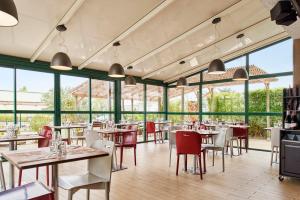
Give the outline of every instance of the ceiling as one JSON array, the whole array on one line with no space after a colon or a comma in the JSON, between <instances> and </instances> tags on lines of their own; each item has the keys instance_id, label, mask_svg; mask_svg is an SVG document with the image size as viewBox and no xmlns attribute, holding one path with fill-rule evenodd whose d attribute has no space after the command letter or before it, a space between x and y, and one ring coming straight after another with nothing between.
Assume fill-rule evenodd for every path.
<instances>
[{"instance_id":1,"label":"ceiling","mask_svg":"<svg viewBox=\"0 0 300 200\"><path fill-rule=\"evenodd\" d=\"M18 9L20 22L17 26L9 28L0 27L0 54L10 55L27 58L33 61L37 60L50 61L53 55L60 50L66 50L72 61L73 65L82 68L87 68L108 71L110 65L115 62L120 62L124 67L132 65L134 69L125 71L127 74L169 82L196 72L207 67L208 63L215 58L226 60L279 40L288 37L287 31L270 20L268 7L259 0L134 0L14 0ZM56 31L55 27L63 22L69 30L61 34ZM216 27L210 22L216 17L221 17L221 21ZM122 45L118 48L112 47L112 43L119 40ZM246 35L240 40L235 37L241 33ZM59 47L62 40L67 48ZM182 60L186 61L182 66L178 63Z\"/></svg>"}]
</instances>

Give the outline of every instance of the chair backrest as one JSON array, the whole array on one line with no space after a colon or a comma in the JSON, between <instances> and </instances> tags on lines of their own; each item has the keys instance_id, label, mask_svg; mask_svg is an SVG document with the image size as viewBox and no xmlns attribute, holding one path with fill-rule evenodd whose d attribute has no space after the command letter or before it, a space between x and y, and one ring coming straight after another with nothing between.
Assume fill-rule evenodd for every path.
<instances>
[{"instance_id":1,"label":"chair backrest","mask_svg":"<svg viewBox=\"0 0 300 200\"><path fill-rule=\"evenodd\" d=\"M274 146L278 146L279 148L280 144L280 129L282 128L272 128L271 131L271 145L272 147Z\"/></svg>"},{"instance_id":2,"label":"chair backrest","mask_svg":"<svg viewBox=\"0 0 300 200\"><path fill-rule=\"evenodd\" d=\"M132 130L134 131L120 134L121 138L122 136L121 144L126 145L136 145L137 143L137 130Z\"/></svg>"},{"instance_id":3,"label":"chair backrest","mask_svg":"<svg viewBox=\"0 0 300 200\"><path fill-rule=\"evenodd\" d=\"M153 122L146 122L146 132L149 133L155 133L155 123Z\"/></svg>"},{"instance_id":4,"label":"chair backrest","mask_svg":"<svg viewBox=\"0 0 300 200\"><path fill-rule=\"evenodd\" d=\"M248 132L248 129L243 127L234 127L233 130L233 136L236 137L243 137L247 136Z\"/></svg>"},{"instance_id":5,"label":"chair backrest","mask_svg":"<svg viewBox=\"0 0 300 200\"><path fill-rule=\"evenodd\" d=\"M222 128L220 129L218 134L214 136L214 145L217 147L225 147L226 143L226 135L229 128Z\"/></svg>"},{"instance_id":6,"label":"chair backrest","mask_svg":"<svg viewBox=\"0 0 300 200\"><path fill-rule=\"evenodd\" d=\"M49 146L50 142L50 141L52 138L52 129L48 126L43 126L41 132L40 131L39 135L45 138L41 139L39 139L38 142L38 148L47 147Z\"/></svg>"},{"instance_id":7,"label":"chair backrest","mask_svg":"<svg viewBox=\"0 0 300 200\"><path fill-rule=\"evenodd\" d=\"M96 140L91 146L91 148L102 150L110 154L108 156L90 159L89 158L88 165L88 171L94 175L102 178L109 182L110 182L111 178L112 167L113 161L113 152L115 151L115 147L114 142L110 141L102 140Z\"/></svg>"},{"instance_id":8,"label":"chair backrest","mask_svg":"<svg viewBox=\"0 0 300 200\"><path fill-rule=\"evenodd\" d=\"M200 134L197 133L192 131L177 131L176 134L176 142L177 154L195 154L199 155L201 152L201 138Z\"/></svg>"},{"instance_id":9,"label":"chair backrest","mask_svg":"<svg viewBox=\"0 0 300 200\"><path fill-rule=\"evenodd\" d=\"M93 121L92 124L92 128L103 128L104 127L104 123L102 122L97 121Z\"/></svg>"},{"instance_id":10,"label":"chair backrest","mask_svg":"<svg viewBox=\"0 0 300 200\"><path fill-rule=\"evenodd\" d=\"M100 139L100 136L98 132L94 130L86 130L85 133L86 145L87 147L91 147L95 141Z\"/></svg>"},{"instance_id":11,"label":"chair backrest","mask_svg":"<svg viewBox=\"0 0 300 200\"><path fill-rule=\"evenodd\" d=\"M228 127L226 130L226 141L230 141L232 139L233 135L233 128Z\"/></svg>"}]
</instances>

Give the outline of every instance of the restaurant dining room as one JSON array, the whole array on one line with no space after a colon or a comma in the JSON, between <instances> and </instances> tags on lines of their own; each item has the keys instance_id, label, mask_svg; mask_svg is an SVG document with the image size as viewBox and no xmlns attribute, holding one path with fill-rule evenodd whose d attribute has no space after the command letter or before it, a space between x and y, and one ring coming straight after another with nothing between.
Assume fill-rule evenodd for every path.
<instances>
[{"instance_id":1,"label":"restaurant dining room","mask_svg":"<svg viewBox=\"0 0 300 200\"><path fill-rule=\"evenodd\" d=\"M300 0L0 0L0 200L86 200L90 199L117 200L266 200L300 200Z\"/></svg>"}]
</instances>

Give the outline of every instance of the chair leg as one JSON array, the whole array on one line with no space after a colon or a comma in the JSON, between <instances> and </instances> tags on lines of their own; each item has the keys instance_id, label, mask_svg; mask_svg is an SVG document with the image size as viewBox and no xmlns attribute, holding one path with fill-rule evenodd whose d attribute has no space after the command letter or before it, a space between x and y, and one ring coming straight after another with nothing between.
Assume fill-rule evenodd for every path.
<instances>
[{"instance_id":1,"label":"chair leg","mask_svg":"<svg viewBox=\"0 0 300 200\"><path fill-rule=\"evenodd\" d=\"M240 145L239 148L240 146L239 150L241 156L242 153L242 138L240 138Z\"/></svg>"},{"instance_id":2,"label":"chair leg","mask_svg":"<svg viewBox=\"0 0 300 200\"><path fill-rule=\"evenodd\" d=\"M46 181L48 187L49 185L49 167L47 164L46 169Z\"/></svg>"},{"instance_id":3,"label":"chair leg","mask_svg":"<svg viewBox=\"0 0 300 200\"><path fill-rule=\"evenodd\" d=\"M39 167L36 167L36 180L40 179L39 178Z\"/></svg>"},{"instance_id":4,"label":"chair leg","mask_svg":"<svg viewBox=\"0 0 300 200\"><path fill-rule=\"evenodd\" d=\"M225 151L223 147L222 152L222 167L224 173L225 171Z\"/></svg>"},{"instance_id":5,"label":"chair leg","mask_svg":"<svg viewBox=\"0 0 300 200\"><path fill-rule=\"evenodd\" d=\"M278 147L276 145L275 150L275 161L277 164L278 160Z\"/></svg>"},{"instance_id":6,"label":"chair leg","mask_svg":"<svg viewBox=\"0 0 300 200\"><path fill-rule=\"evenodd\" d=\"M176 172L176 176L178 176L179 162L180 155L178 153L177 155L177 159Z\"/></svg>"},{"instance_id":7,"label":"chair leg","mask_svg":"<svg viewBox=\"0 0 300 200\"><path fill-rule=\"evenodd\" d=\"M233 142L234 141L230 140L230 146L231 154L231 158L233 155Z\"/></svg>"},{"instance_id":8,"label":"chair leg","mask_svg":"<svg viewBox=\"0 0 300 200\"><path fill-rule=\"evenodd\" d=\"M271 149L271 163L270 163L272 167L273 161L273 156L274 150L274 146L272 146Z\"/></svg>"},{"instance_id":9,"label":"chair leg","mask_svg":"<svg viewBox=\"0 0 300 200\"><path fill-rule=\"evenodd\" d=\"M203 153L203 162L204 168L204 172L206 172L206 150L204 150Z\"/></svg>"},{"instance_id":10,"label":"chair leg","mask_svg":"<svg viewBox=\"0 0 300 200\"><path fill-rule=\"evenodd\" d=\"M90 199L90 189L87 189L86 198L88 200Z\"/></svg>"},{"instance_id":11,"label":"chair leg","mask_svg":"<svg viewBox=\"0 0 300 200\"><path fill-rule=\"evenodd\" d=\"M154 133L154 141L156 145L156 133Z\"/></svg>"},{"instance_id":12,"label":"chair leg","mask_svg":"<svg viewBox=\"0 0 300 200\"><path fill-rule=\"evenodd\" d=\"M123 147L121 147L120 150L120 169L122 169L123 155Z\"/></svg>"},{"instance_id":13,"label":"chair leg","mask_svg":"<svg viewBox=\"0 0 300 200\"><path fill-rule=\"evenodd\" d=\"M68 190L68 200L72 200L73 194L74 193L70 190Z\"/></svg>"},{"instance_id":14,"label":"chair leg","mask_svg":"<svg viewBox=\"0 0 300 200\"><path fill-rule=\"evenodd\" d=\"M0 162L0 178L2 190L5 191L6 189L5 179L4 175L2 162Z\"/></svg>"},{"instance_id":15,"label":"chair leg","mask_svg":"<svg viewBox=\"0 0 300 200\"><path fill-rule=\"evenodd\" d=\"M109 200L109 197L110 190L109 186L110 188L109 183L106 183L105 186L105 199L108 200Z\"/></svg>"},{"instance_id":16,"label":"chair leg","mask_svg":"<svg viewBox=\"0 0 300 200\"><path fill-rule=\"evenodd\" d=\"M187 173L187 155L185 155L185 162L184 169Z\"/></svg>"},{"instance_id":17,"label":"chair leg","mask_svg":"<svg viewBox=\"0 0 300 200\"><path fill-rule=\"evenodd\" d=\"M114 156L114 164L115 162L114 166L116 167L116 170L118 168L117 164L118 166L117 157L117 149L116 147L114 151L113 154L114 152L113 158Z\"/></svg>"},{"instance_id":18,"label":"chair leg","mask_svg":"<svg viewBox=\"0 0 300 200\"><path fill-rule=\"evenodd\" d=\"M134 161L136 167L136 147L134 147Z\"/></svg>"},{"instance_id":19,"label":"chair leg","mask_svg":"<svg viewBox=\"0 0 300 200\"><path fill-rule=\"evenodd\" d=\"M215 153L215 150L213 150L213 157L212 162L212 166L214 166Z\"/></svg>"},{"instance_id":20,"label":"chair leg","mask_svg":"<svg viewBox=\"0 0 300 200\"><path fill-rule=\"evenodd\" d=\"M200 152L199 159L199 163L200 177L202 181L203 178L202 166L201 161L201 154Z\"/></svg>"},{"instance_id":21,"label":"chair leg","mask_svg":"<svg viewBox=\"0 0 300 200\"><path fill-rule=\"evenodd\" d=\"M169 152L169 167L171 167L171 163L172 151L172 147L170 147Z\"/></svg>"},{"instance_id":22,"label":"chair leg","mask_svg":"<svg viewBox=\"0 0 300 200\"><path fill-rule=\"evenodd\" d=\"M19 172L18 186L21 186L22 178L22 171L24 170L20 169Z\"/></svg>"}]
</instances>

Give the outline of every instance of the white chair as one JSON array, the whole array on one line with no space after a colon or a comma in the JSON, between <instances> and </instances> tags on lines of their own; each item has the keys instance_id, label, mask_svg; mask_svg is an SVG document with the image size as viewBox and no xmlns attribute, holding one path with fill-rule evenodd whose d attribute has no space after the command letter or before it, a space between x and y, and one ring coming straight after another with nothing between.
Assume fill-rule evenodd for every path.
<instances>
[{"instance_id":1,"label":"white chair","mask_svg":"<svg viewBox=\"0 0 300 200\"><path fill-rule=\"evenodd\" d=\"M172 149L176 149L176 130L178 130L182 129L182 126L179 125L175 126L169 127L169 132L168 130L169 134L169 167L171 166L172 150Z\"/></svg>"},{"instance_id":2,"label":"white chair","mask_svg":"<svg viewBox=\"0 0 300 200\"><path fill-rule=\"evenodd\" d=\"M274 162L273 163L273 159L274 155L273 155L275 151L275 163L278 163L278 156L280 145L280 129L282 128L272 128L271 131L271 167Z\"/></svg>"},{"instance_id":3,"label":"white chair","mask_svg":"<svg viewBox=\"0 0 300 200\"><path fill-rule=\"evenodd\" d=\"M213 144L202 144L202 147L207 150L211 150L213 151L213 155L212 164L214 167L214 163L215 151L222 151L222 165L223 173L225 170L225 159L224 159L226 143L226 135L229 134L230 134L230 128L220 128L218 134L213 136Z\"/></svg>"},{"instance_id":4,"label":"white chair","mask_svg":"<svg viewBox=\"0 0 300 200\"><path fill-rule=\"evenodd\" d=\"M98 132L94 130L86 130L85 133L86 146L88 147L92 147L91 146L96 140L100 140L100 136Z\"/></svg>"},{"instance_id":5,"label":"white chair","mask_svg":"<svg viewBox=\"0 0 300 200\"><path fill-rule=\"evenodd\" d=\"M240 150L239 144L239 140L238 138L233 136L233 128L227 127L228 131L227 129L226 140L226 144L228 148L228 144L230 148L230 152L231 158L234 154L233 153L233 143L235 140L237 144L238 156L239 154L239 148Z\"/></svg>"},{"instance_id":6,"label":"white chair","mask_svg":"<svg viewBox=\"0 0 300 200\"><path fill-rule=\"evenodd\" d=\"M2 159L4 158L0 157L0 177L1 191L5 191L6 189L5 179L3 169L3 164Z\"/></svg>"},{"instance_id":7,"label":"white chair","mask_svg":"<svg viewBox=\"0 0 300 200\"><path fill-rule=\"evenodd\" d=\"M110 185L111 181L112 163L112 157L115 150L114 144L112 141L96 140L91 146L92 148L99 149L105 151L109 153L109 155L104 157L89 159L88 162L88 172L82 175L64 176L59 176L59 187L65 190L68 190L68 200L72 200L72 195L81 189L87 189L87 199L89 200L90 192L91 189L101 190L105 189L105 200L109 200Z\"/></svg>"}]
</instances>

